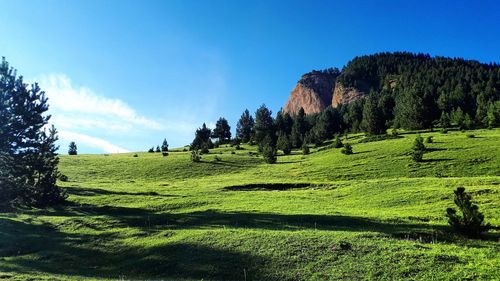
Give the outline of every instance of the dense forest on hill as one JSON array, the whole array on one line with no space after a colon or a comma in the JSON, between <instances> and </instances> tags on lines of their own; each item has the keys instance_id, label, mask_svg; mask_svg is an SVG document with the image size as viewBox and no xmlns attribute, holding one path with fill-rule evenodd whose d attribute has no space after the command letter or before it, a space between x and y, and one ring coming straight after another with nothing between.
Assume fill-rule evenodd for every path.
<instances>
[{"instance_id":1,"label":"dense forest on hill","mask_svg":"<svg viewBox=\"0 0 500 281\"><path fill-rule=\"evenodd\" d=\"M346 124L353 130L364 130L374 133L367 127L365 114L373 114L372 118L383 119L379 123L412 129L428 128L450 119L462 126L467 120L468 126L478 126L483 127L494 126L497 121L499 106L494 103L500 100L500 66L496 64L486 64L475 61L456 58L432 57L427 54L415 54L404 52L382 53L355 58L346 65L338 77L337 82L347 87L358 88L369 93L369 105L365 105L365 101L360 101L345 107L341 107ZM363 126L363 117L365 121Z\"/></svg>"}]
</instances>

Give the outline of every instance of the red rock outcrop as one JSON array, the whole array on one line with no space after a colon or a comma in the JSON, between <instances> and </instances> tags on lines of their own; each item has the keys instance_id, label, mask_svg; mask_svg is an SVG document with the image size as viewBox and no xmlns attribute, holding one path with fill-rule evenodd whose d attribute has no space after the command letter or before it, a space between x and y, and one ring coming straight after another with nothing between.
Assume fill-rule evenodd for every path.
<instances>
[{"instance_id":1,"label":"red rock outcrop","mask_svg":"<svg viewBox=\"0 0 500 281\"><path fill-rule=\"evenodd\" d=\"M352 87L345 87L339 83L337 83L335 89L333 93L332 101L331 103L334 108L341 104L348 104L360 99L364 97L365 93L359 89Z\"/></svg>"},{"instance_id":2,"label":"red rock outcrop","mask_svg":"<svg viewBox=\"0 0 500 281\"><path fill-rule=\"evenodd\" d=\"M302 107L306 114L316 113L321 111L332 104L332 94L335 87L335 82L338 72L330 71L331 72L321 71L314 71L303 75L291 93L289 98L284 107L283 112L295 115L300 109Z\"/></svg>"}]
</instances>

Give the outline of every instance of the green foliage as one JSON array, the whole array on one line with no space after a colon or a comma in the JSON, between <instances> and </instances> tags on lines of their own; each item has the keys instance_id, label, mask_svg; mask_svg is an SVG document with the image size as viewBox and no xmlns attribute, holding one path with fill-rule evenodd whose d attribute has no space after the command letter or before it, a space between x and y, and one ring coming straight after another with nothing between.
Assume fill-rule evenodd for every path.
<instances>
[{"instance_id":1,"label":"green foliage","mask_svg":"<svg viewBox=\"0 0 500 281\"><path fill-rule=\"evenodd\" d=\"M164 139L164 140L161 147L161 151L164 152L168 152L168 147L169 147L168 143L166 139Z\"/></svg>"},{"instance_id":2,"label":"green foliage","mask_svg":"<svg viewBox=\"0 0 500 281\"><path fill-rule=\"evenodd\" d=\"M343 143L342 142L339 135L336 135L333 145L334 148L339 148L343 147Z\"/></svg>"},{"instance_id":3,"label":"green foliage","mask_svg":"<svg viewBox=\"0 0 500 281\"><path fill-rule=\"evenodd\" d=\"M449 128L450 126L450 117L448 113L444 111L443 111L440 118L440 124L441 128Z\"/></svg>"},{"instance_id":4,"label":"green foliage","mask_svg":"<svg viewBox=\"0 0 500 281\"><path fill-rule=\"evenodd\" d=\"M302 154L304 155L308 155L310 153L310 149L307 143L303 143L302 146Z\"/></svg>"},{"instance_id":5,"label":"green foliage","mask_svg":"<svg viewBox=\"0 0 500 281\"><path fill-rule=\"evenodd\" d=\"M77 155L77 147L76 143L72 141L73 142L70 142L68 151L68 155Z\"/></svg>"},{"instance_id":6,"label":"green foliage","mask_svg":"<svg viewBox=\"0 0 500 281\"><path fill-rule=\"evenodd\" d=\"M433 143L433 136L427 136L426 141L426 143Z\"/></svg>"},{"instance_id":7,"label":"green foliage","mask_svg":"<svg viewBox=\"0 0 500 281\"><path fill-rule=\"evenodd\" d=\"M488 224L485 224L484 219L484 215L479 211L479 207L472 203L472 199L471 195L465 192L465 188L459 186L454 193L454 202L458 208L462 215L458 215L456 210L452 208L447 208L446 213L447 218L448 216L448 223L458 232L471 237L478 237L482 233L489 230L492 227Z\"/></svg>"},{"instance_id":8,"label":"green foliage","mask_svg":"<svg viewBox=\"0 0 500 281\"><path fill-rule=\"evenodd\" d=\"M308 131L308 126L307 122L305 118L305 112L303 108L300 108L298 112L293 121L292 131L291 135L292 147L297 148L301 147L304 141L305 136Z\"/></svg>"},{"instance_id":9,"label":"green foliage","mask_svg":"<svg viewBox=\"0 0 500 281\"><path fill-rule=\"evenodd\" d=\"M162 152L161 151L159 144L156 148L155 152L160 153L158 152Z\"/></svg>"},{"instance_id":10,"label":"green foliage","mask_svg":"<svg viewBox=\"0 0 500 281\"><path fill-rule=\"evenodd\" d=\"M277 149L282 150L285 155L289 155L291 153L292 145L290 139L285 133L281 132L278 137L277 142Z\"/></svg>"},{"instance_id":11,"label":"green foliage","mask_svg":"<svg viewBox=\"0 0 500 281\"><path fill-rule=\"evenodd\" d=\"M276 149L268 143L267 143L263 146L262 150L262 154L267 164L272 164L276 163L277 159L276 153Z\"/></svg>"},{"instance_id":12,"label":"green foliage","mask_svg":"<svg viewBox=\"0 0 500 281\"><path fill-rule=\"evenodd\" d=\"M152 147L147 151L150 153L154 153L155 152L154 147Z\"/></svg>"},{"instance_id":13,"label":"green foliage","mask_svg":"<svg viewBox=\"0 0 500 281\"><path fill-rule=\"evenodd\" d=\"M345 143L343 149L342 147L341 153L348 155L353 154L352 145L348 143Z\"/></svg>"},{"instance_id":14,"label":"green foliage","mask_svg":"<svg viewBox=\"0 0 500 281\"><path fill-rule=\"evenodd\" d=\"M190 157L191 161L194 162L200 162L202 157L201 156L199 150L191 150Z\"/></svg>"},{"instance_id":15,"label":"green foliage","mask_svg":"<svg viewBox=\"0 0 500 281\"><path fill-rule=\"evenodd\" d=\"M24 83L22 77L17 77L15 72L3 57L0 67L0 164L1 171L0 176L0 205L17 204L22 204L30 206L41 207L57 204L65 200L66 196L64 192L56 186L58 171L57 167L59 159L56 152L58 148L55 144L57 140L57 131L53 126L47 130L43 129L48 123L50 116L45 114L48 109L47 98L36 83L30 86Z\"/></svg>"},{"instance_id":16,"label":"green foliage","mask_svg":"<svg viewBox=\"0 0 500 281\"><path fill-rule=\"evenodd\" d=\"M475 138L475 134L467 134L466 137L469 138Z\"/></svg>"},{"instance_id":17,"label":"green foliage","mask_svg":"<svg viewBox=\"0 0 500 281\"><path fill-rule=\"evenodd\" d=\"M380 107L378 103L380 98L376 92L372 91L367 97L364 104L363 113L363 117L362 126L368 134L378 135L386 133L387 127L385 116L382 107Z\"/></svg>"},{"instance_id":18,"label":"green foliage","mask_svg":"<svg viewBox=\"0 0 500 281\"><path fill-rule=\"evenodd\" d=\"M228 122L225 118L221 117L220 117L218 121L216 122L216 126L212 133L212 137L218 139L218 144L223 144L228 143L231 138L231 128L228 123Z\"/></svg>"},{"instance_id":19,"label":"green foliage","mask_svg":"<svg viewBox=\"0 0 500 281\"><path fill-rule=\"evenodd\" d=\"M255 140L259 145L261 149L268 143L274 148L276 141L276 137L274 124L274 120L272 116L272 112L263 104L256 112L255 125L254 129L255 131Z\"/></svg>"},{"instance_id":20,"label":"green foliage","mask_svg":"<svg viewBox=\"0 0 500 281\"><path fill-rule=\"evenodd\" d=\"M195 138L191 144L191 150L201 150L199 149L207 150L211 148L212 148L213 144L210 139L211 135L211 130L207 127L205 123L203 123L202 127L197 129L195 133Z\"/></svg>"},{"instance_id":21,"label":"green foliage","mask_svg":"<svg viewBox=\"0 0 500 281\"><path fill-rule=\"evenodd\" d=\"M237 124L236 135L237 138L242 140L242 142L246 143L250 141L252 136L254 132L254 127L255 123L253 118L248 109L246 109L241 116Z\"/></svg>"},{"instance_id":22,"label":"green foliage","mask_svg":"<svg viewBox=\"0 0 500 281\"><path fill-rule=\"evenodd\" d=\"M421 162L423 158L423 154L425 153L426 149L422 136L418 135L415 139L413 145L412 150L412 159L416 162Z\"/></svg>"}]
</instances>

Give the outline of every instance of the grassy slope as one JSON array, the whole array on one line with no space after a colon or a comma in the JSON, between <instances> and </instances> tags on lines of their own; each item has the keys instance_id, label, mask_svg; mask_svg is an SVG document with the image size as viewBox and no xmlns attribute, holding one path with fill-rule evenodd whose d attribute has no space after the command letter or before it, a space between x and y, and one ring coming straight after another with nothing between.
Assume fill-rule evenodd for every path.
<instances>
[{"instance_id":1,"label":"grassy slope","mask_svg":"<svg viewBox=\"0 0 500 281\"><path fill-rule=\"evenodd\" d=\"M167 158L158 154L86 155L61 158L61 171L71 179L63 184L70 195L68 205L52 210L32 210L14 213L0 213L0 278L26 279L33 277L37 279L122 279L256 280L418 279L422 280L493 279L500 277L499 231L495 230L484 240L471 240L449 235L444 213L446 207L452 206L452 190L461 185L473 194L489 222L496 226L500 226L500 130L482 130L473 132L478 138L472 139L459 132L444 134L432 133L436 142L427 146L432 150L424 155L425 163L412 163L408 153L415 135L407 134L399 139L357 144L360 135L352 138L355 155L342 155L338 149L325 149L304 157L298 154L280 157L276 165L264 164L262 158L249 155L250 146L231 155L232 148L214 149L210 155L203 155L203 163L190 163L188 152L171 152ZM223 160L215 161L215 154Z\"/></svg>"}]
</instances>

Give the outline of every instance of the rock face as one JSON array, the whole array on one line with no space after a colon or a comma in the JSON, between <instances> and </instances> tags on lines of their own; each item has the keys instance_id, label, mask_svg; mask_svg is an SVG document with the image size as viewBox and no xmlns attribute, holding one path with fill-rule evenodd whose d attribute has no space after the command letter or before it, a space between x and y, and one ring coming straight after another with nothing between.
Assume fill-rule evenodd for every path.
<instances>
[{"instance_id":1,"label":"rock face","mask_svg":"<svg viewBox=\"0 0 500 281\"><path fill-rule=\"evenodd\" d=\"M348 104L360 99L364 97L365 93L359 89L352 87L345 87L339 83L337 83L334 91L332 101L331 103L334 108L341 104Z\"/></svg>"},{"instance_id":2,"label":"rock face","mask_svg":"<svg viewBox=\"0 0 500 281\"><path fill-rule=\"evenodd\" d=\"M306 114L316 113L321 111L332 104L332 94L335 87L335 81L338 74L337 72L314 71L303 75L291 93L289 98L284 107L283 112L293 115L297 114L301 107L303 108Z\"/></svg>"}]
</instances>

